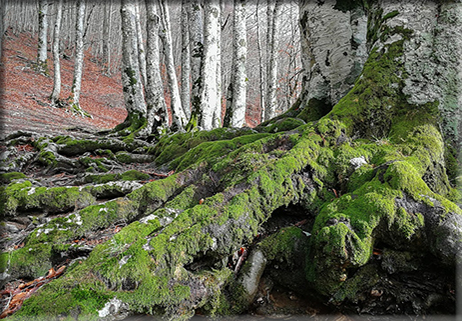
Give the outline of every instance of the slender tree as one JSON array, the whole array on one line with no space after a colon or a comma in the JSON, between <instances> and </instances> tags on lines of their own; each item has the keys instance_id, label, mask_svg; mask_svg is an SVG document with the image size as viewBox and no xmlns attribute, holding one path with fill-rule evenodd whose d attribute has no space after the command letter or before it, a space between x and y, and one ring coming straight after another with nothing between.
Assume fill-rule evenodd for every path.
<instances>
[{"instance_id":1,"label":"slender tree","mask_svg":"<svg viewBox=\"0 0 462 321\"><path fill-rule=\"evenodd\" d=\"M219 32L218 23L220 7L217 0L205 2L204 13L205 18L204 25L204 53L202 69L202 76L203 82L201 98L201 113L200 124L203 129L209 130L213 128L214 117L221 106L220 101L220 97L218 97L218 85L216 81L217 77L216 73L217 73L218 54L219 48L218 44Z\"/></svg>"},{"instance_id":2,"label":"slender tree","mask_svg":"<svg viewBox=\"0 0 462 321\"><path fill-rule=\"evenodd\" d=\"M57 5L56 10L56 16L54 29L53 42L53 50L52 48L53 53L54 73L54 84L52 93L50 98L53 105L58 106L60 105L61 80L60 59L60 45L61 27L63 7L63 0L58 0L56 4Z\"/></svg>"},{"instance_id":3,"label":"slender tree","mask_svg":"<svg viewBox=\"0 0 462 321\"><path fill-rule=\"evenodd\" d=\"M147 121L147 110L143 91L142 87L138 56L137 51L138 51L136 21L136 10L135 5L132 0L122 0L121 5L122 33L122 81L125 105L128 114L124 122L114 129L124 134L129 134L137 130L141 130L146 127ZM127 131L121 131L128 127Z\"/></svg>"},{"instance_id":4,"label":"slender tree","mask_svg":"<svg viewBox=\"0 0 462 321\"><path fill-rule=\"evenodd\" d=\"M191 98L191 117L187 129L191 129L196 128L199 124L199 120L201 109L201 95L203 82L201 73L203 60L203 23L202 4L201 0L196 2L192 2L189 8L188 18L190 22L190 29L189 29L191 45L191 77L192 81Z\"/></svg>"},{"instance_id":5,"label":"slender tree","mask_svg":"<svg viewBox=\"0 0 462 321\"><path fill-rule=\"evenodd\" d=\"M143 82L144 86L146 83L146 56L145 52L143 36L141 24L140 9L140 4L141 6L140 0L136 0L135 4L136 12L135 16L136 22L137 33L138 52L138 56L140 68L141 78Z\"/></svg>"},{"instance_id":6,"label":"slender tree","mask_svg":"<svg viewBox=\"0 0 462 321\"><path fill-rule=\"evenodd\" d=\"M160 69L160 50L158 41L159 35L159 29L160 19L156 11L154 0L145 0L147 12L147 24L146 28L147 34L146 70L147 79L145 88L147 111L147 128L153 130L154 132L161 133L166 129L168 121L167 116L167 111Z\"/></svg>"},{"instance_id":7,"label":"slender tree","mask_svg":"<svg viewBox=\"0 0 462 321\"><path fill-rule=\"evenodd\" d=\"M37 64L37 69L41 72L48 73L47 58L47 43L48 21L48 0L39 0L39 18L38 28L39 32L38 39Z\"/></svg>"},{"instance_id":8,"label":"slender tree","mask_svg":"<svg viewBox=\"0 0 462 321\"><path fill-rule=\"evenodd\" d=\"M259 13L260 9L260 0L257 0L256 7L256 27L257 45L259 73L258 81L259 85L260 103L260 122L264 121L265 106L266 102L265 79L265 66L262 47L261 38L261 30Z\"/></svg>"},{"instance_id":9,"label":"slender tree","mask_svg":"<svg viewBox=\"0 0 462 321\"><path fill-rule=\"evenodd\" d=\"M268 18L269 29L268 30L269 37L268 48L268 61L267 84L267 96L265 112L265 120L270 119L276 115L276 109L277 105L276 96L277 81L278 63L278 56L279 36L278 34L280 26L281 6L281 0L275 0L274 7Z\"/></svg>"},{"instance_id":10,"label":"slender tree","mask_svg":"<svg viewBox=\"0 0 462 321\"><path fill-rule=\"evenodd\" d=\"M188 14L191 5L190 0L182 0L181 7L181 74L181 103L186 117L189 121L191 114L191 101L190 86L191 66L190 59L191 61L190 48L189 21Z\"/></svg>"},{"instance_id":11,"label":"slender tree","mask_svg":"<svg viewBox=\"0 0 462 321\"><path fill-rule=\"evenodd\" d=\"M232 77L231 83L232 85L231 95L232 93L231 104L226 111L225 126L240 127L245 126L246 102L246 90L247 82L246 67L247 45L246 18L245 0L234 0L233 42L233 54Z\"/></svg>"},{"instance_id":12,"label":"slender tree","mask_svg":"<svg viewBox=\"0 0 462 321\"><path fill-rule=\"evenodd\" d=\"M160 37L162 40L166 65L169 89L170 89L170 104L172 115L172 130L182 129L186 126L187 120L182 107L181 106L181 101L176 74L175 65L173 54L170 19L168 7L165 0L158 0L161 13L161 19L162 27L160 31Z\"/></svg>"},{"instance_id":13,"label":"slender tree","mask_svg":"<svg viewBox=\"0 0 462 321\"><path fill-rule=\"evenodd\" d=\"M112 20L112 16L113 0L106 0L104 6L104 13L102 33L102 50L103 60L106 66L106 72L110 72L111 56L111 34Z\"/></svg>"},{"instance_id":14,"label":"slender tree","mask_svg":"<svg viewBox=\"0 0 462 321\"><path fill-rule=\"evenodd\" d=\"M2 51L3 49L3 41L5 30L5 12L6 0L0 0L0 65L1 63L1 58L3 55Z\"/></svg>"},{"instance_id":15,"label":"slender tree","mask_svg":"<svg viewBox=\"0 0 462 321\"><path fill-rule=\"evenodd\" d=\"M80 98L82 78L83 74L84 58L84 32L85 10L85 0L77 0L76 28L75 52L74 76L70 94L69 101L72 113L74 113L83 116L92 117L88 113L83 110L80 105Z\"/></svg>"}]
</instances>

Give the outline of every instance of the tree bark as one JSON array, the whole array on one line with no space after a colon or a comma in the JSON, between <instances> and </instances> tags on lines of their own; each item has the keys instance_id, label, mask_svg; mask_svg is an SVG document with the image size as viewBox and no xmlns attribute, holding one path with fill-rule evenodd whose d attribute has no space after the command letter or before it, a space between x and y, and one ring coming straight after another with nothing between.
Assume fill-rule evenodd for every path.
<instances>
[{"instance_id":1,"label":"tree bark","mask_svg":"<svg viewBox=\"0 0 462 321\"><path fill-rule=\"evenodd\" d=\"M245 0L235 0L234 3L233 39L233 50L232 81L232 96L230 108L226 110L225 122L225 126L238 127L242 127L246 125L245 114L246 116L246 93L247 81L246 68L247 42Z\"/></svg>"},{"instance_id":2,"label":"tree bark","mask_svg":"<svg viewBox=\"0 0 462 321\"><path fill-rule=\"evenodd\" d=\"M84 64L84 26L86 5L85 4L85 0L78 0L76 6L77 6L76 15L76 24L75 55L74 72L73 83L71 89L71 94L69 98L69 102L71 110L71 112L82 116L92 117L88 113L83 110L80 105L80 100L81 88Z\"/></svg>"},{"instance_id":3,"label":"tree bark","mask_svg":"<svg viewBox=\"0 0 462 321\"><path fill-rule=\"evenodd\" d=\"M202 79L204 79L201 96L201 111L200 124L203 129L209 130L214 128L214 119L220 109L221 104L218 95L218 87L216 82L217 76L218 53L219 49L218 42L218 38L220 35L218 24L220 8L218 0L213 0L213 1L205 3L204 12L205 17L204 30L204 59L202 67ZM209 79L214 81L208 81Z\"/></svg>"},{"instance_id":4,"label":"tree bark","mask_svg":"<svg viewBox=\"0 0 462 321\"><path fill-rule=\"evenodd\" d=\"M147 72L147 80L145 89L148 120L147 128L150 128L159 134L166 131L168 122L167 109L165 101L160 69L160 52L158 40L159 36L159 31L160 19L157 14L155 4L153 0L146 0L147 18L147 47L146 60L147 64L146 68Z\"/></svg>"},{"instance_id":5,"label":"tree bark","mask_svg":"<svg viewBox=\"0 0 462 321\"><path fill-rule=\"evenodd\" d=\"M105 1L104 8L104 12L102 34L103 39L102 40L102 52L103 60L105 64L106 72L110 72L111 58L111 36L112 20L113 0Z\"/></svg>"},{"instance_id":6,"label":"tree bark","mask_svg":"<svg viewBox=\"0 0 462 321\"><path fill-rule=\"evenodd\" d=\"M185 113L185 117L189 120L191 116L191 84L190 80L191 74L191 59L190 29L188 13L191 11L191 4L190 0L182 0L181 7L181 74L181 104Z\"/></svg>"},{"instance_id":7,"label":"tree bark","mask_svg":"<svg viewBox=\"0 0 462 321\"><path fill-rule=\"evenodd\" d=\"M268 46L268 61L267 84L267 97L265 111L265 120L271 119L276 115L277 99L278 61L279 34L281 10L281 1L276 0L274 4L274 8L268 18L269 22L268 36L269 40Z\"/></svg>"},{"instance_id":8,"label":"tree bark","mask_svg":"<svg viewBox=\"0 0 462 321\"><path fill-rule=\"evenodd\" d=\"M143 35L142 30L140 12L140 4L141 6L140 0L136 0L135 9L136 7L136 16L135 14L136 23L138 50L138 56L140 68L141 77L143 85L146 85L147 81L146 68L146 55L144 45Z\"/></svg>"},{"instance_id":9,"label":"tree bark","mask_svg":"<svg viewBox=\"0 0 462 321\"><path fill-rule=\"evenodd\" d=\"M187 120L181 104L181 100L176 73L175 64L173 53L169 10L165 0L158 0L161 16L160 14L162 27L160 31L160 38L162 39L164 54L165 58L169 89L170 89L170 107L172 115L172 130L181 130L186 126Z\"/></svg>"},{"instance_id":10,"label":"tree bark","mask_svg":"<svg viewBox=\"0 0 462 321\"><path fill-rule=\"evenodd\" d=\"M61 42L60 44L62 18L63 4L63 0L58 0L57 5L56 11L56 15L54 31L53 48L54 77L54 81L52 93L50 98L53 105L58 106L60 105L61 80L60 59L60 52Z\"/></svg>"},{"instance_id":11,"label":"tree bark","mask_svg":"<svg viewBox=\"0 0 462 321\"><path fill-rule=\"evenodd\" d=\"M39 0L39 9L38 42L37 63L37 67L39 71L46 74L48 73L47 58L47 43L48 21L48 0Z\"/></svg>"},{"instance_id":12,"label":"tree bark","mask_svg":"<svg viewBox=\"0 0 462 321\"><path fill-rule=\"evenodd\" d=\"M191 117L187 129L195 128L199 125L199 121L201 110L201 95L203 83L203 79L201 74L203 61L203 24L202 5L202 1L192 2L188 16L191 27L189 30L191 42L191 78L192 82L191 95Z\"/></svg>"},{"instance_id":13,"label":"tree bark","mask_svg":"<svg viewBox=\"0 0 462 321\"><path fill-rule=\"evenodd\" d=\"M147 110L143 91L139 64L136 22L136 9L132 0L123 0L121 8L122 28L122 81L125 106L128 113L126 120L121 124L116 127L116 132L128 128L125 133L128 134L146 127L146 122Z\"/></svg>"}]
</instances>

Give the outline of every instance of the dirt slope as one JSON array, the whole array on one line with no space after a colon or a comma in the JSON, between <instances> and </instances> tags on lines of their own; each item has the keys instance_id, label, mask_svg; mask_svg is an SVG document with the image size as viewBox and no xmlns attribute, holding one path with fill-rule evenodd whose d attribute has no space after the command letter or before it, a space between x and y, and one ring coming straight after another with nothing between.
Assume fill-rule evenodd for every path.
<instances>
[{"instance_id":1,"label":"dirt slope","mask_svg":"<svg viewBox=\"0 0 462 321\"><path fill-rule=\"evenodd\" d=\"M4 136L16 130L24 130L55 134L64 133L70 128L77 127L90 130L107 129L112 128L124 120L126 116L126 111L123 105L123 99L120 72L109 76L104 74L102 65L86 51L82 84L81 103L82 108L93 116L93 119L72 115L63 108L55 108L49 105L49 97L53 88L53 62L51 52L49 54L50 77L36 73L33 66L37 52L37 40L28 33L14 35L12 30L8 30L4 40L4 50L0 68L1 89L0 96L0 113L1 121L0 136ZM73 76L74 57L61 60L62 84L61 99L69 97Z\"/></svg>"}]
</instances>

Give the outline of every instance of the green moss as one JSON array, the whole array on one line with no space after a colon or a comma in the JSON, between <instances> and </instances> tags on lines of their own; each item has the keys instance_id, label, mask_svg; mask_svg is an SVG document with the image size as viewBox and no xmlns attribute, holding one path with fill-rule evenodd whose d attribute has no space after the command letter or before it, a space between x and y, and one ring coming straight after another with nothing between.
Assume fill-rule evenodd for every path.
<instances>
[{"instance_id":1,"label":"green moss","mask_svg":"<svg viewBox=\"0 0 462 321\"><path fill-rule=\"evenodd\" d=\"M52 188L40 187L33 187L31 181L25 181L20 183L12 183L5 188L3 197L5 201L1 209L3 215L14 215L20 212L35 210L40 210L52 213L63 212L70 209L77 208L82 208L95 202L95 198L88 192L84 190L81 191L78 187L56 187Z\"/></svg>"},{"instance_id":2,"label":"green moss","mask_svg":"<svg viewBox=\"0 0 462 321\"><path fill-rule=\"evenodd\" d=\"M311 98L308 102L302 109L302 111L296 117L302 119L307 122L311 121L315 121L320 119L327 114L332 110L332 105L328 103L323 100L319 100L315 98Z\"/></svg>"},{"instance_id":3,"label":"green moss","mask_svg":"<svg viewBox=\"0 0 462 321\"><path fill-rule=\"evenodd\" d=\"M298 263L300 258L293 254L299 252L306 247L307 237L299 227L288 227L282 229L276 233L264 239L259 245L259 246L267 260L273 260L284 261L291 265Z\"/></svg>"},{"instance_id":4,"label":"green moss","mask_svg":"<svg viewBox=\"0 0 462 321\"><path fill-rule=\"evenodd\" d=\"M0 184L3 185L5 184L6 185L10 183L14 180L19 179L23 179L27 178L25 174L18 172L11 172L7 173L1 173L0 176Z\"/></svg>"},{"instance_id":5,"label":"green moss","mask_svg":"<svg viewBox=\"0 0 462 321\"><path fill-rule=\"evenodd\" d=\"M305 123L306 122L301 119L297 118L286 117L288 118L283 118L275 121L273 122L269 125L262 128L262 132L274 133L287 131L296 129L296 128L305 124Z\"/></svg>"},{"instance_id":6,"label":"green moss","mask_svg":"<svg viewBox=\"0 0 462 321\"><path fill-rule=\"evenodd\" d=\"M53 152L49 151L41 151L39 154L37 161L41 164L45 166L53 166L57 164L57 163L56 157Z\"/></svg>"}]
</instances>

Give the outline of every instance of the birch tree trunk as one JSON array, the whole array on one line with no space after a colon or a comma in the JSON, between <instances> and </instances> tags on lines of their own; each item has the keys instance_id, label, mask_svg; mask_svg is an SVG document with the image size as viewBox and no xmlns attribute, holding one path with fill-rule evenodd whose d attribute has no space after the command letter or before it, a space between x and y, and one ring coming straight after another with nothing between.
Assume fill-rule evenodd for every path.
<instances>
[{"instance_id":1,"label":"birch tree trunk","mask_svg":"<svg viewBox=\"0 0 462 321\"><path fill-rule=\"evenodd\" d=\"M145 1L147 13L147 41L146 64L146 74L147 76L145 89L147 110L147 128L151 128L159 134L165 131L168 122L167 115L167 109L165 101L160 69L160 52L158 40L159 36L159 29L160 19L157 14L155 5L153 0L147 0Z\"/></svg>"},{"instance_id":2,"label":"birch tree trunk","mask_svg":"<svg viewBox=\"0 0 462 321\"><path fill-rule=\"evenodd\" d=\"M217 43L218 50L217 51L217 68L216 75L217 89L218 105L216 110L213 116L212 124L213 128L218 128L222 126L222 52L221 48L222 44L222 12L224 11L225 5L223 0L219 0L219 7L220 9L218 13L217 30L218 30Z\"/></svg>"},{"instance_id":3,"label":"birch tree trunk","mask_svg":"<svg viewBox=\"0 0 462 321\"><path fill-rule=\"evenodd\" d=\"M203 85L201 97L201 111L200 124L203 129L208 130L213 129L213 120L220 105L218 94L217 74L217 66L219 53L218 40L219 34L218 23L220 8L218 0L214 0L205 3L204 12L205 17L204 30L204 58L202 68L202 73Z\"/></svg>"},{"instance_id":4,"label":"birch tree trunk","mask_svg":"<svg viewBox=\"0 0 462 321\"><path fill-rule=\"evenodd\" d=\"M61 80L60 59L60 35L62 18L63 0L58 0L57 4L56 13L53 41L53 50L54 76L54 81L53 90L50 98L53 105L58 106L60 105Z\"/></svg>"},{"instance_id":5,"label":"birch tree trunk","mask_svg":"<svg viewBox=\"0 0 462 321\"><path fill-rule=\"evenodd\" d=\"M161 19L162 27L160 31L160 38L162 39L167 71L168 83L170 91L170 104L172 115L172 130L181 130L186 126L187 120L181 105L181 101L175 67L173 53L171 31L170 20L168 7L165 0L158 0L161 13Z\"/></svg>"},{"instance_id":6,"label":"birch tree trunk","mask_svg":"<svg viewBox=\"0 0 462 321\"><path fill-rule=\"evenodd\" d=\"M48 0L39 0L39 9L38 38L37 64L37 70L43 73L48 74L47 58L47 43L48 21Z\"/></svg>"},{"instance_id":7,"label":"birch tree trunk","mask_svg":"<svg viewBox=\"0 0 462 321\"><path fill-rule=\"evenodd\" d=\"M132 0L122 0L121 10L122 28L122 81L125 106L127 110L128 114L124 122L115 128L116 131L120 131L128 127L129 128L121 134L128 134L146 127L147 123L147 111L141 81L139 62L137 53L138 49L136 25L136 9Z\"/></svg>"},{"instance_id":8,"label":"birch tree trunk","mask_svg":"<svg viewBox=\"0 0 462 321\"><path fill-rule=\"evenodd\" d=\"M107 0L104 5L104 9L103 28L102 32L103 32L102 50L103 60L106 66L106 72L110 72L111 56L111 36L112 18L113 0Z\"/></svg>"},{"instance_id":9,"label":"birch tree trunk","mask_svg":"<svg viewBox=\"0 0 462 321\"><path fill-rule=\"evenodd\" d=\"M268 31L269 35L268 65L267 86L267 97L265 112L265 120L268 120L272 118L276 115L276 109L277 105L276 96L278 63L277 58L278 60L279 35L278 34L280 26L281 6L280 0L275 0L274 8L271 14L271 17L268 17L270 27Z\"/></svg>"},{"instance_id":10,"label":"birch tree trunk","mask_svg":"<svg viewBox=\"0 0 462 321\"><path fill-rule=\"evenodd\" d=\"M191 2L190 10L188 14L191 28L190 27L191 52L191 77L192 81L191 98L191 117L187 129L196 128L199 124L199 119L201 111L201 95L203 82L201 72L202 72L203 54L203 28L202 1Z\"/></svg>"},{"instance_id":11,"label":"birch tree trunk","mask_svg":"<svg viewBox=\"0 0 462 321\"><path fill-rule=\"evenodd\" d=\"M191 5L190 0L182 0L181 9L181 37L182 35L181 44L181 104L185 113L185 117L189 120L191 115L191 92L190 94L191 86L190 82L191 70L191 60L190 47L189 24L188 14Z\"/></svg>"},{"instance_id":12,"label":"birch tree trunk","mask_svg":"<svg viewBox=\"0 0 462 321\"><path fill-rule=\"evenodd\" d=\"M73 84L71 88L71 94L69 98L70 108L71 106L71 112L82 116L92 117L90 115L81 109L80 102L81 85L82 81L84 60L84 32L85 10L85 0L77 0L76 27L75 52L75 58L74 73Z\"/></svg>"},{"instance_id":13,"label":"birch tree trunk","mask_svg":"<svg viewBox=\"0 0 462 321\"><path fill-rule=\"evenodd\" d=\"M247 42L245 0L234 0L233 45L233 54L232 77L232 96L230 108L226 110L225 126L238 127L242 127L247 124L245 120L246 108L246 89L247 85L246 72Z\"/></svg>"},{"instance_id":14,"label":"birch tree trunk","mask_svg":"<svg viewBox=\"0 0 462 321\"><path fill-rule=\"evenodd\" d=\"M136 13L135 15L136 23L138 50L138 56L140 68L141 78L144 85L146 85L147 82L146 77L147 79L146 70L146 57L144 45L142 29L141 25L140 8L140 4L139 0L135 2Z\"/></svg>"}]
</instances>

